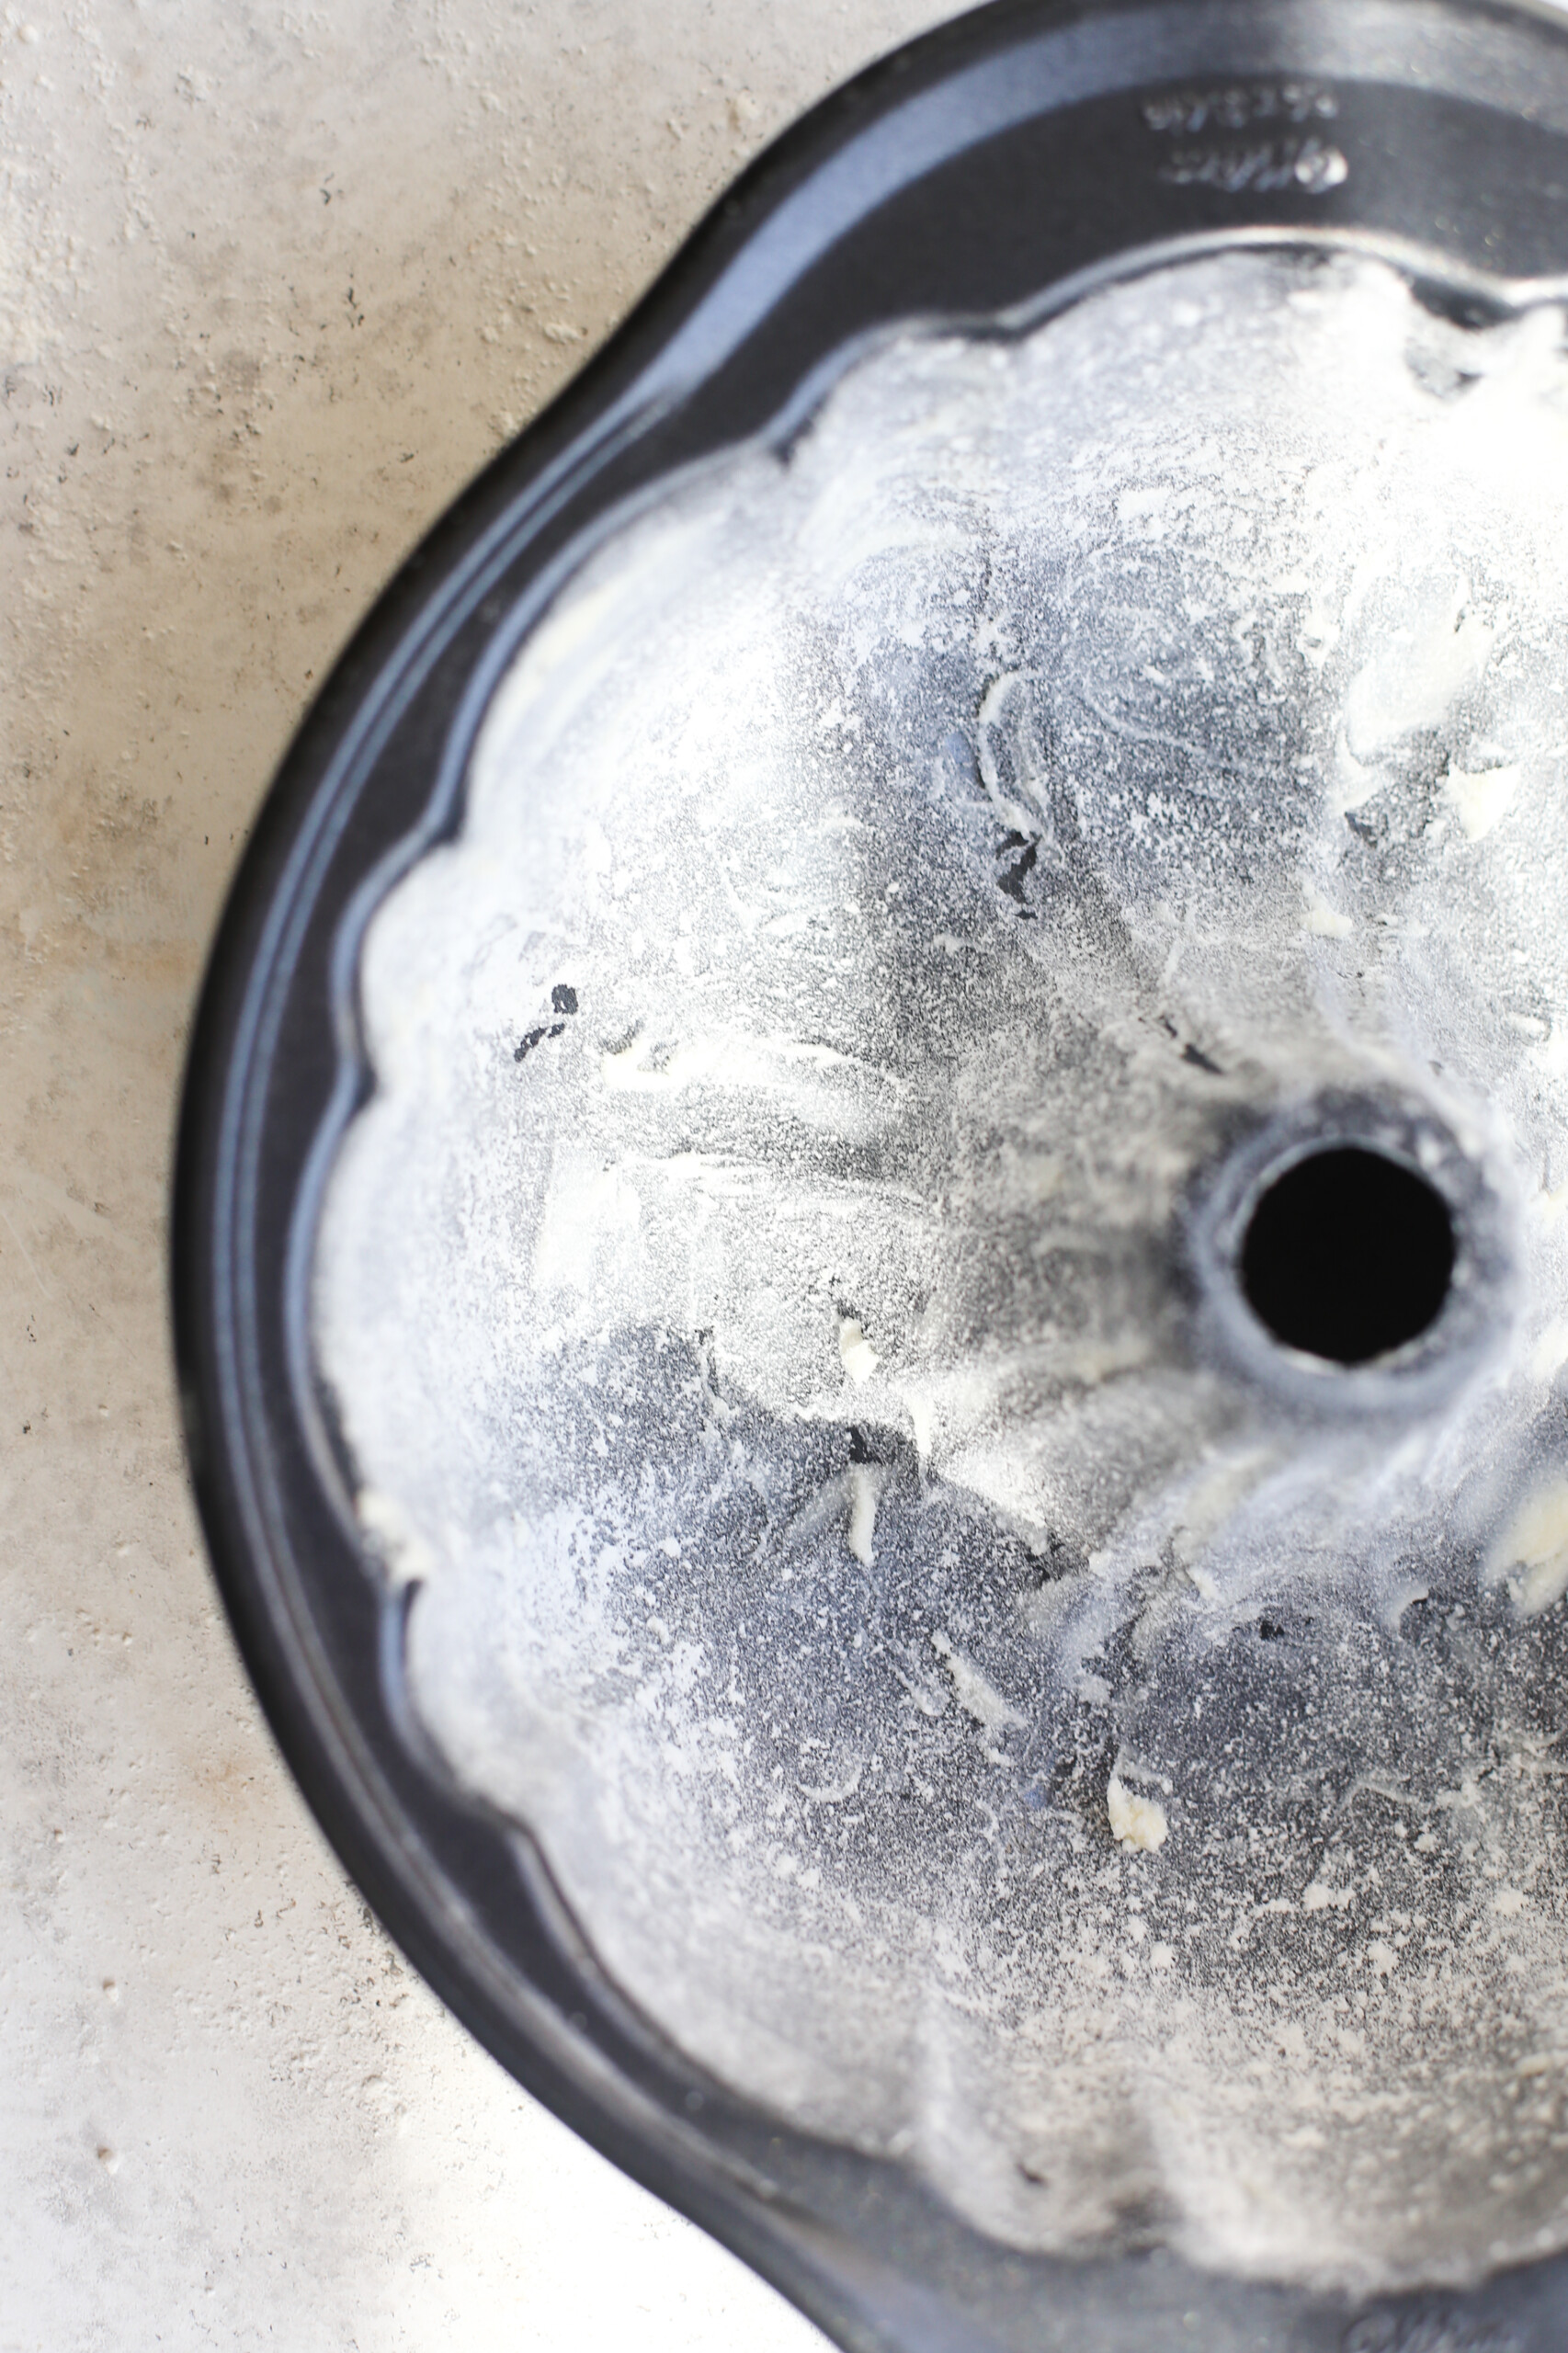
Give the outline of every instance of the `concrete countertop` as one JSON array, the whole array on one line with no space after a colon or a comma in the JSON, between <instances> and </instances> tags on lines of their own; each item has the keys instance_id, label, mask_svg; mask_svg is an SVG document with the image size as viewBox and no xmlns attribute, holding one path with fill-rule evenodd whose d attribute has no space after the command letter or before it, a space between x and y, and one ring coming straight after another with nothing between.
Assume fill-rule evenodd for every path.
<instances>
[{"instance_id":1,"label":"concrete countertop","mask_svg":"<svg viewBox=\"0 0 1568 2353\"><path fill-rule=\"evenodd\" d=\"M722 186L767 137L847 73L945 12L929 0L668 0L657 12L627 0L410 0L399 6L43 4L0 12L0 310L4 311L5 779L0 806L0 2353L278 2347L296 2353L468 2347L807 2347L813 2332L730 2257L621 2178L527 2098L437 2007L346 1881L273 1750L227 1635L188 1498L172 1400L164 1290L165 1186L184 1040L205 949L249 824L297 717L374 594L473 472L581 364Z\"/></svg>"}]
</instances>

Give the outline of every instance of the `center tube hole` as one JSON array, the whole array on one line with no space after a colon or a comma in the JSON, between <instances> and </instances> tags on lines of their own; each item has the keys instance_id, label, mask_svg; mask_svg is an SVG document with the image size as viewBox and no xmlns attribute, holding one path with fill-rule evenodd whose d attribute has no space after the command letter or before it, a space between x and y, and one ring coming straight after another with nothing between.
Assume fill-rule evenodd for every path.
<instances>
[{"instance_id":1,"label":"center tube hole","mask_svg":"<svg viewBox=\"0 0 1568 2353\"><path fill-rule=\"evenodd\" d=\"M1456 1251L1453 1223L1441 1195L1415 1170L1375 1151L1347 1144L1321 1150L1296 1162L1264 1190L1248 1225L1241 1254L1242 1288L1254 1312L1278 1340L1294 1348L1345 1366L1361 1365L1416 1337L1434 1323L1448 1294Z\"/></svg>"}]
</instances>

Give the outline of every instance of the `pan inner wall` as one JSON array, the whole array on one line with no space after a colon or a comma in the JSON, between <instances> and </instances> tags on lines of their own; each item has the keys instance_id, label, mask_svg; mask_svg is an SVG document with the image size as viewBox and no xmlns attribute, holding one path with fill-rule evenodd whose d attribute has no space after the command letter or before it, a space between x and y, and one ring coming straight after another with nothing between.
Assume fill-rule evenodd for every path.
<instances>
[{"instance_id":1,"label":"pan inner wall","mask_svg":"<svg viewBox=\"0 0 1568 2353\"><path fill-rule=\"evenodd\" d=\"M1017 341L908 333L856 364L787 450L745 448L683 480L586 562L514 662L475 749L460 838L423 859L376 915L359 975L374 1091L334 1170L313 1272L317 1354L360 1474L360 1521L389 1580L416 1583L407 1670L421 1719L461 1783L528 1826L605 1968L695 2062L796 2124L904 2159L983 2229L1018 2246L1090 2255L1168 2241L1208 2266L1326 2286L1456 2282L1568 2244L1564 1610L1568 1574L1568 359L1556 308L1476 331L1435 317L1379 262L1234 251L1112 287ZM1460 1231L1454 1300L1422 1343L1355 1376L1275 1347L1237 1302L1204 1205L1280 1136L1347 1128L1429 1163Z\"/></svg>"}]
</instances>

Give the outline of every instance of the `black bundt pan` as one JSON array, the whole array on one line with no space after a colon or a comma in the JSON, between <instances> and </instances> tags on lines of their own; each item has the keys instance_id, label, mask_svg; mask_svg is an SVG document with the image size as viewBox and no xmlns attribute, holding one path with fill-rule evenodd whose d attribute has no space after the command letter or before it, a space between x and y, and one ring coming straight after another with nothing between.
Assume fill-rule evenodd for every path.
<instances>
[{"instance_id":1,"label":"black bundt pan","mask_svg":"<svg viewBox=\"0 0 1568 2353\"><path fill-rule=\"evenodd\" d=\"M286 1757L349 1872L437 1993L516 2077L599 2150L745 2258L847 2348L1225 2353L1558 2353L1568 2341L1568 2257L1518 2268L1471 2291L1385 2298L1369 2305L1199 2273L1164 2249L1097 2263L1028 2258L982 2239L900 2169L786 2131L702 2078L616 1998L536 1870L521 1874L499 1828L445 1787L398 1701L401 1618L361 1552L310 1353L306 1284L323 1177L344 1122L370 1086L355 1012L357 948L369 913L407 865L460 824L466 760L492 687L554 588L623 504L696 459L790 424L866 341L903 320L985 324L1034 317L1150 262L1248 240L1362 248L1400 262L1437 303L1484 318L1522 287L1568 275L1568 21L1548 8L1448 0L1000 0L896 52L817 108L744 174L595 361L464 494L380 599L303 723L262 813L215 944L190 1051L172 1226L175 1324L190 1462L208 1540L243 1653Z\"/></svg>"}]
</instances>

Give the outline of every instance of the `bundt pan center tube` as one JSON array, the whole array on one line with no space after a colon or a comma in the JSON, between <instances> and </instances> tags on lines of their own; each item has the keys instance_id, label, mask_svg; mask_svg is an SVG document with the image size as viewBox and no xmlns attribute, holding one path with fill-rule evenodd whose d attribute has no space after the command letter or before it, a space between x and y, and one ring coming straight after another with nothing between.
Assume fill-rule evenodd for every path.
<instances>
[{"instance_id":1,"label":"bundt pan center tube","mask_svg":"<svg viewBox=\"0 0 1568 2353\"><path fill-rule=\"evenodd\" d=\"M383 597L307 719L264 812L216 945L191 1054L174 1210L176 1334L195 1482L226 1602L279 1741L348 1869L437 1990L530 2091L772 2279L846 2347L1558 2352L1568 2326L1568 27L1545 9L1248 5L983 8L895 54L822 106L748 172L595 363L467 494Z\"/></svg>"}]
</instances>

